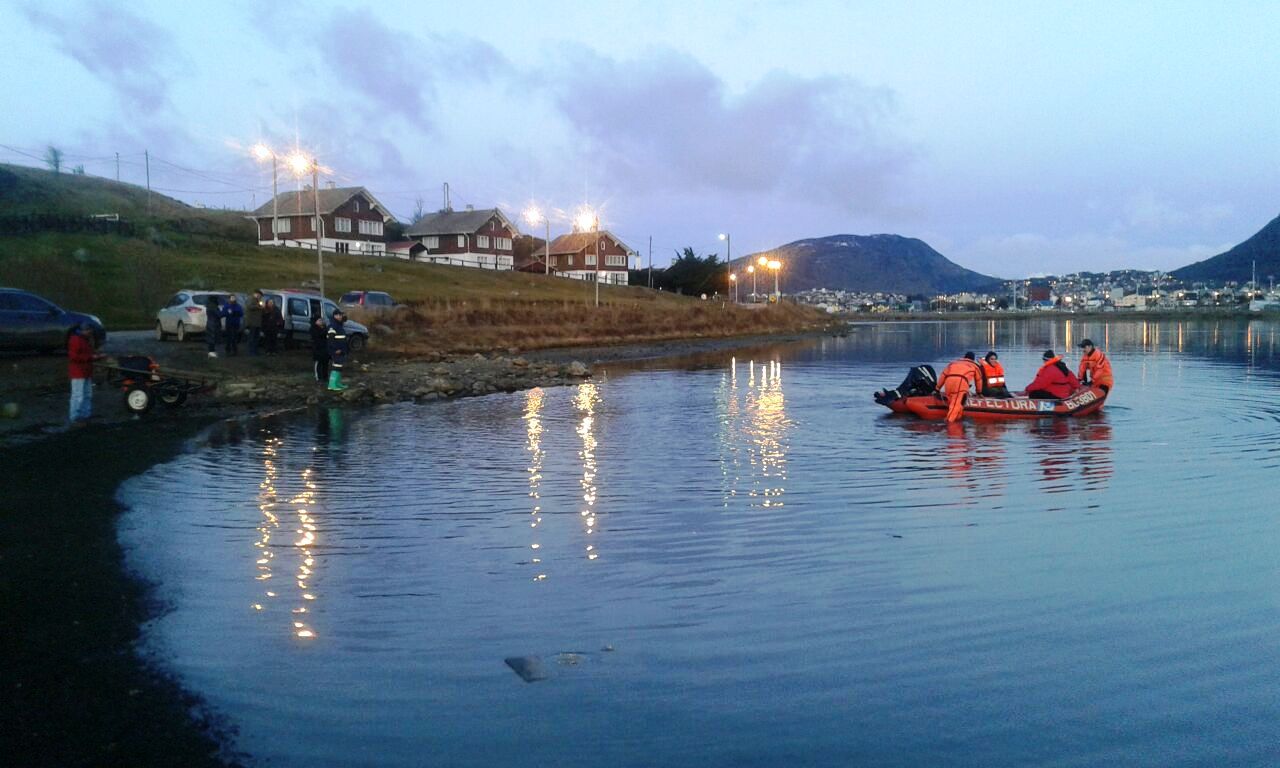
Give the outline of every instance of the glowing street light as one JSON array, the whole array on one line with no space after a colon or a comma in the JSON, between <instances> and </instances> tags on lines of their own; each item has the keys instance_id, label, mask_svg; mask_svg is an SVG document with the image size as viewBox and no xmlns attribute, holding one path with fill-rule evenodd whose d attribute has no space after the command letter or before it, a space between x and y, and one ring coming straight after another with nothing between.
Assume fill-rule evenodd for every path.
<instances>
[{"instance_id":1,"label":"glowing street light","mask_svg":"<svg viewBox=\"0 0 1280 768\"><path fill-rule=\"evenodd\" d=\"M546 228L546 238L544 250L544 273L549 275L550 249L550 225L549 216L541 211L536 205L530 204L523 213L524 220L532 227L540 223L544 223Z\"/></svg>"},{"instance_id":2,"label":"glowing street light","mask_svg":"<svg viewBox=\"0 0 1280 768\"><path fill-rule=\"evenodd\" d=\"M780 299L779 282L779 271L782 265L781 261L775 260L767 260L761 257L766 262L766 266L774 273L775 279L775 300Z\"/></svg>"}]
</instances>

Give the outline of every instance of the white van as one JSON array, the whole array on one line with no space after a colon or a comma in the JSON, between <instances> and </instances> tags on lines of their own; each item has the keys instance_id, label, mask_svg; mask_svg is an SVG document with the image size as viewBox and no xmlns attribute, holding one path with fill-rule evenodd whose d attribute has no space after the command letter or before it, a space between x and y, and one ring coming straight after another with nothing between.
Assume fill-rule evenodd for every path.
<instances>
[{"instance_id":1,"label":"white van","mask_svg":"<svg viewBox=\"0 0 1280 768\"><path fill-rule=\"evenodd\" d=\"M267 299L272 299L280 310L284 320L284 338L287 344L292 342L309 343L309 331L313 318L320 312L327 321L335 310L339 309L336 303L313 292L289 289L262 289L264 304ZM367 345L369 336L368 328L362 324L349 319L345 323L351 351L359 351Z\"/></svg>"}]
</instances>

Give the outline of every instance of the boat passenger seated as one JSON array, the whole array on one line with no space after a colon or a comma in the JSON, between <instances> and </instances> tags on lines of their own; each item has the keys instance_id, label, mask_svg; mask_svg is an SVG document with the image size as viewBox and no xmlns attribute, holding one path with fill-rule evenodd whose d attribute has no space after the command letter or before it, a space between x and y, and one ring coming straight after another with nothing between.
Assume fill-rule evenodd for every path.
<instances>
[{"instance_id":1,"label":"boat passenger seated","mask_svg":"<svg viewBox=\"0 0 1280 768\"><path fill-rule=\"evenodd\" d=\"M1063 399L1068 397L1080 387L1080 381L1065 363L1051 350L1046 350L1042 357L1044 361L1033 381L1026 388L1027 396L1036 399Z\"/></svg>"},{"instance_id":2,"label":"boat passenger seated","mask_svg":"<svg viewBox=\"0 0 1280 768\"><path fill-rule=\"evenodd\" d=\"M1008 398L1012 395L1007 388L1004 370L996 352L990 350L984 357L980 363L983 373L983 378L981 390L983 396L999 398Z\"/></svg>"},{"instance_id":3,"label":"boat passenger seated","mask_svg":"<svg viewBox=\"0 0 1280 768\"><path fill-rule=\"evenodd\" d=\"M932 394L936 386L937 378L934 368L929 365L921 365L912 368L898 388L877 391L874 395L875 400L878 404L885 405L902 398Z\"/></svg>"}]
</instances>

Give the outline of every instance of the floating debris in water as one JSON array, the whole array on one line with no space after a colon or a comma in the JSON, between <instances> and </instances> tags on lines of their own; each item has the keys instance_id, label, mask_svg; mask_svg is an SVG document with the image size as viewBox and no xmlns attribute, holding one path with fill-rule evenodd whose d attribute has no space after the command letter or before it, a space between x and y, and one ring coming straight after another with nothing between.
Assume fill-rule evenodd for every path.
<instances>
[{"instance_id":1,"label":"floating debris in water","mask_svg":"<svg viewBox=\"0 0 1280 768\"><path fill-rule=\"evenodd\" d=\"M523 657L509 657L503 660L526 684L547 679L547 673L540 657L534 656L527 656Z\"/></svg>"}]
</instances>

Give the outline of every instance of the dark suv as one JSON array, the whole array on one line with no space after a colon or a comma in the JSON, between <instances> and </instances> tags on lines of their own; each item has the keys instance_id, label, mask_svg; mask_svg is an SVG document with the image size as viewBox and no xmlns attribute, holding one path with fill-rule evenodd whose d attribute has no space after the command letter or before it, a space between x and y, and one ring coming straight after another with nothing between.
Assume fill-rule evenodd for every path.
<instances>
[{"instance_id":1,"label":"dark suv","mask_svg":"<svg viewBox=\"0 0 1280 768\"><path fill-rule=\"evenodd\" d=\"M9 288L0 288L0 349L7 350L59 351L65 350L69 335L80 323L87 323L92 327L95 346L101 346L106 337L105 328L97 316L64 310L48 300L27 291Z\"/></svg>"}]
</instances>

